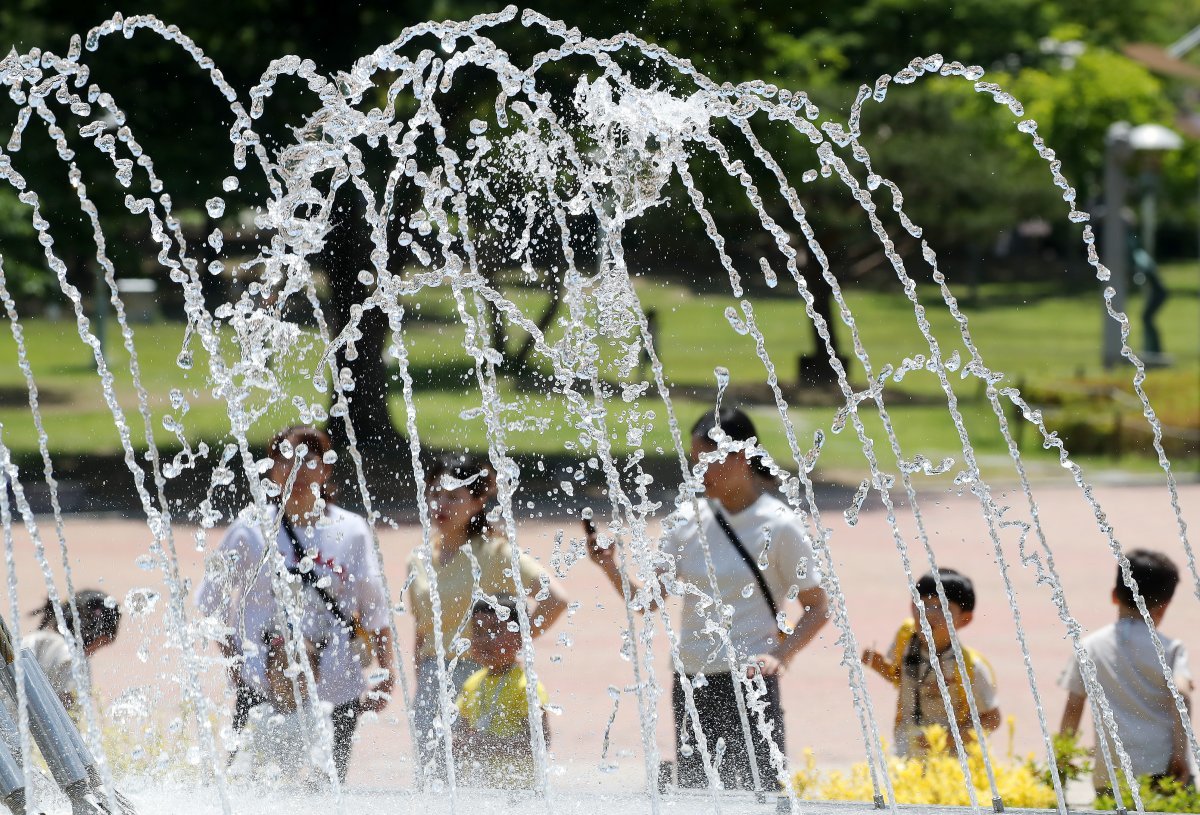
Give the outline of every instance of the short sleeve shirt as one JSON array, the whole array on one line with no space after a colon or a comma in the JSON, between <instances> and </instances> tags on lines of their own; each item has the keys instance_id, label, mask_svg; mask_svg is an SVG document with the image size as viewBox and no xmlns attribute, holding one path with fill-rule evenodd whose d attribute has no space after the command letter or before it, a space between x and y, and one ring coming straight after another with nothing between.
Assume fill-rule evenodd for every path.
<instances>
[{"instance_id":1,"label":"short sleeve shirt","mask_svg":"<svg viewBox=\"0 0 1200 815\"><path fill-rule=\"evenodd\" d=\"M1081 644L1095 666L1096 677L1112 711L1120 740L1130 759L1135 775L1165 773L1171 755L1173 732L1179 721L1174 700L1169 690L1149 629L1142 619L1122 619L1084 638ZM1187 653L1183 643L1159 634L1167 664L1180 691L1186 694L1192 682ZM1073 656L1059 682L1072 695L1087 696L1087 691L1078 657ZM1098 788L1111 786L1105 763L1098 753L1095 763L1094 779Z\"/></svg>"},{"instance_id":2,"label":"short sleeve shirt","mask_svg":"<svg viewBox=\"0 0 1200 815\"><path fill-rule=\"evenodd\" d=\"M466 636L466 625L477 595L515 595L516 590L512 572L511 552L507 539L497 536L478 535L474 537L450 558L440 564L425 564L418 551L413 551L408 564L410 601L418 640L418 660L433 659L436 655L432 595L428 569L431 565L435 575L441 613L441 627L445 652L451 656L455 639ZM518 559L520 578L525 594L536 594L548 576L542 566L528 554L521 553ZM478 580L474 575L478 567Z\"/></svg>"},{"instance_id":3,"label":"short sleeve shirt","mask_svg":"<svg viewBox=\"0 0 1200 815\"><path fill-rule=\"evenodd\" d=\"M197 593L198 609L243 644L246 680L263 689L266 685L264 634L279 629L281 604L274 587L275 571L297 567L298 561L291 538L281 525L272 547L267 547L252 508L226 532L217 552L207 560L205 577ZM328 506L323 518L312 526L298 525L292 527L321 586L335 599L342 614L370 632L389 629L390 616L369 526L362 517L335 506ZM330 611L315 590L293 579L289 584L303 610L301 631L308 641L321 643L317 695L322 700L338 706L359 697L365 690L363 657L351 646L352 635ZM273 529L276 510L271 510L264 524Z\"/></svg>"},{"instance_id":4,"label":"short sleeve shirt","mask_svg":"<svg viewBox=\"0 0 1200 815\"><path fill-rule=\"evenodd\" d=\"M503 674L492 674L486 669L479 669L465 682L457 702L460 714L474 729L501 738L519 738L527 732L529 716L526 675L521 665L515 665ZM539 682L536 689L537 697L542 708L548 703L548 696L543 685Z\"/></svg>"},{"instance_id":5,"label":"short sleeve shirt","mask_svg":"<svg viewBox=\"0 0 1200 815\"><path fill-rule=\"evenodd\" d=\"M750 567L715 519L714 511L721 511L759 569L780 613L784 613L787 600L804 590L820 586L821 576L813 548L799 515L782 502L765 493L755 503L738 513L729 513L716 502L699 501L699 516L695 504L687 504L665 522L662 552L675 558L674 576L681 584L690 584L703 598L680 586L675 587L686 592L681 630L680 656L686 674L729 672L727 653L721 632L726 628L735 652L735 665L754 654L768 652L779 642L780 622L774 618ZM713 586L705 556L705 544L710 555L720 600L732 613L723 621L718 605L712 604Z\"/></svg>"},{"instance_id":6,"label":"short sleeve shirt","mask_svg":"<svg viewBox=\"0 0 1200 815\"><path fill-rule=\"evenodd\" d=\"M21 648L30 650L45 674L51 686L61 700L77 700L78 690L72 671L72 658L70 649L64 637L55 630L41 629L22 638Z\"/></svg>"},{"instance_id":7,"label":"short sleeve shirt","mask_svg":"<svg viewBox=\"0 0 1200 815\"><path fill-rule=\"evenodd\" d=\"M534 770L529 750L529 707L527 697L528 679L521 665L517 664L503 674L492 674L486 669L477 670L465 683L457 701L460 715L473 729L510 742L513 746L511 750L465 757L462 779L467 783L480 783L488 786L509 788L527 786L533 782ZM535 691L540 708L544 711L549 700L546 691L539 681ZM533 725L541 727L540 715Z\"/></svg>"}]
</instances>

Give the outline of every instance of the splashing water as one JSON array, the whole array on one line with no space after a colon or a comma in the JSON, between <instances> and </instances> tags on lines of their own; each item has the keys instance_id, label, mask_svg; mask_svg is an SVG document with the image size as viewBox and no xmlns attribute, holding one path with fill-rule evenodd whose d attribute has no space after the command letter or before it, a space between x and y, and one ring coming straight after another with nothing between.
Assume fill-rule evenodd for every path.
<instances>
[{"instance_id":1,"label":"splashing water","mask_svg":"<svg viewBox=\"0 0 1200 815\"><path fill-rule=\"evenodd\" d=\"M254 511L249 514L271 539L269 460L255 460L249 438L261 434L268 406L294 408L285 423L342 419L359 498L375 528L375 494L348 410L357 382L350 368L372 311L385 316L404 415L422 541L417 550L432 585L440 699L440 736L450 769L438 805L449 812L468 810L477 795L458 789L451 759L454 712L448 666L465 648L461 635L444 641L433 566L428 508L418 490L425 481L416 369L409 348L419 304L439 300L458 327L480 402L462 417L485 425L489 462L497 475L496 525L511 543L511 573L520 593L518 496L528 469L522 467L519 433L545 428L528 415L500 372L499 332L519 328L546 376L540 394L579 435L568 444L580 458L559 493L572 498L586 469L599 473L609 504L600 545L616 547L625 611L621 653L632 663L633 685L612 687L600 761L610 767L609 737L622 695L637 702L648 791L635 806L659 813L657 709L665 681L653 655L665 648L681 674L678 632L663 606L667 595L694 595L712 620L723 612L706 540L709 585L681 585L655 577L662 566L652 531L664 492L683 508L700 500L705 469L728 454L765 455L759 444L717 437L718 452L690 459L665 367L627 260L627 241L642 214L667 206L699 220L734 300L724 320L738 337L749 337L762 367L796 469L795 474L763 456L807 526L833 610L877 804L894 801L882 737L857 656L861 652L838 575L833 530L823 525L812 474L827 438L821 429L805 452L743 275L758 269L763 285L782 292L789 277L837 376L830 431L852 430L868 469L843 516L852 527L874 492L884 511L924 632L930 638L899 507L907 506L917 530L916 546L936 564L917 485L962 467L953 481L977 497L1010 605L1034 698L1039 691L999 531L1019 526L1019 561L1048 589L1077 656L1098 718L1112 736L1115 757L1102 739L1102 761L1132 772L1069 608L1004 402L1015 406L1060 455L1130 582L1129 564L1088 480L1060 441L1003 376L986 366L922 226L911 222L896 184L874 171L858 127L865 104L885 102L889 85L955 77L1023 116L1017 101L982 71L933 54L862 87L845 123L824 119L806 95L759 81L722 86L688 62L627 33L602 41L526 10L518 23L554 40L554 46L517 65L487 35L493 29L517 24L515 7L462 22L425 22L357 61L348 72L323 77L311 62L290 55L274 61L245 101L187 35L150 16L116 17L72 41L66 56L35 50L0 60L0 78L17 110L15 130L0 156L0 177L18 196L43 248L46 265L71 303L79 339L90 351L153 542L145 566L163 571L165 596L147 588L130 592L125 606L138 617L152 614L161 600L176 653L202 778L212 780L213 811L248 811L244 794L226 783L222 739L210 723L220 715L199 680L207 661L202 644L221 634L189 608L176 545L177 504L168 504L166 484L202 460L212 460L211 481L185 517L200 521L197 547L223 518L213 498L240 477L249 485ZM112 35L156 35L182 48L211 79L235 122L229 130L236 172L203 202L204 212L217 223L230 215L225 197L263 184L269 192L254 216L257 256L235 270L251 283L239 297L213 306L203 276L232 276L229 235L218 226L199 247L190 246L152 158L138 143L116 96L90 82L83 51L95 51ZM119 293L100 213L75 156L78 150L97 150L158 247L157 261L181 293L188 326L177 358L180 369L200 368L229 416L228 442L218 449L188 443L187 396L175 389L169 396L172 412L161 425L183 448L170 462L160 459L152 419L153 394L142 384L135 330ZM800 175L805 184L828 178L855 198L911 303L926 351L877 368L800 195L760 136L781 122L816 164ZM94 324L53 238L35 179L18 170L23 145L39 120L65 166L88 227L128 358L138 415L125 412ZM10 490L0 491L14 628L18 627L13 524L24 524L52 599L57 599L46 537L53 537L71 596L74 594L51 442L41 418L36 372L0 265L0 289L28 395L55 528L48 536L40 528L5 440L0 436L0 470ZM950 373L981 382L1027 499L1029 521L1005 518L980 470ZM349 198L364 220L370 266L357 271L365 295L335 333L325 318L315 267L335 227L336 213ZM960 442L961 452L938 460L903 448L888 410L889 386L910 375L933 375ZM730 254L703 186L702 165L714 165L740 187L776 253L746 268ZM966 356L946 356L889 230L898 226L920 245ZM292 76L306 84L315 99L293 142L273 149L255 129L278 83ZM1121 325L1124 352L1153 434L1197 594L1200 587L1161 428L1142 387L1146 369L1128 345L1129 322L1103 293L1111 317ZM803 272L803 252L830 288L869 387L855 391ZM535 319L500 290L501 273L517 267L526 283L558 287L557 323ZM547 812L578 805L552 782L553 762L540 727L531 727L533 791ZM674 489L646 464L643 444L662 414L679 470ZM1014 125L1047 162L1052 182L1065 191L1066 219L1086 225L1088 214L1076 208L1074 191L1029 119ZM529 722L540 722L539 673L528 610L519 603ZM699 752L713 786L699 801L716 811L740 811L736 800L718 793L715 768L728 745L698 739L683 749ZM768 730L761 683L738 688L738 718L746 741ZM484 117L438 107L460 88L487 76L495 103ZM83 693L83 729L111 789L98 712ZM646 88L623 60L646 60L675 78ZM560 576L586 556L559 536L552 562ZM756 788L789 772L777 749L769 767L752 766ZM1182 697L1155 642L1194 754L1200 753ZM571 93L554 93L550 70L582 65ZM1096 253L1090 225L1082 227L1089 262L1102 282L1109 276ZM308 348L320 361L297 378L282 374ZM330 735L318 715L307 746L320 754ZM354 812L361 804L343 797L326 755L335 805ZM719 405L733 381L729 367L714 369ZM577 264L577 253L595 235L594 270ZM682 682L688 714L699 737L692 682ZM398 654L399 702L408 708L411 696ZM997 808L1002 806L988 753L984 769ZM1040 729L1052 764L1051 732L1038 702ZM933 663L944 705L953 707L941 667ZM363 155L389 167L381 184ZM967 675L957 635L951 631L959 672ZM977 734L984 732L970 692L971 723ZM75 660L76 681L87 686L82 659ZM732 644L721 652L737 672ZM613 444L620 426L629 452ZM965 757L957 724L950 735ZM445 490L471 482L444 479ZM304 311L313 318L305 325L292 315Z\"/></svg>"}]
</instances>

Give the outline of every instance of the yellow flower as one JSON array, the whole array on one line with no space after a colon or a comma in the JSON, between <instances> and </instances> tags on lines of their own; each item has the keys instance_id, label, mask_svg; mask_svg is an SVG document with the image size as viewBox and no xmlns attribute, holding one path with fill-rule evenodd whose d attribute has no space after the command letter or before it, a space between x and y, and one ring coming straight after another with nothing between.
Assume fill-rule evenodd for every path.
<instances>
[{"instance_id":1,"label":"yellow flower","mask_svg":"<svg viewBox=\"0 0 1200 815\"><path fill-rule=\"evenodd\" d=\"M930 749L920 760L888 756L887 769L898 804L969 806L971 799L958 756L950 749L948 735L944 728L934 727L924 731ZM871 801L875 794L868 765L864 762L853 765L848 772L834 771L824 774L817 768L815 755L811 749L805 749L803 768L796 773L794 781L799 794L809 799ZM1013 761L1011 751L1002 761L993 753L991 757L998 791L1007 806L1021 808L1051 808L1056 803L1053 789L1042 782L1028 764ZM981 745L973 741L965 745L967 764L978 800L990 802L991 796Z\"/></svg>"}]
</instances>

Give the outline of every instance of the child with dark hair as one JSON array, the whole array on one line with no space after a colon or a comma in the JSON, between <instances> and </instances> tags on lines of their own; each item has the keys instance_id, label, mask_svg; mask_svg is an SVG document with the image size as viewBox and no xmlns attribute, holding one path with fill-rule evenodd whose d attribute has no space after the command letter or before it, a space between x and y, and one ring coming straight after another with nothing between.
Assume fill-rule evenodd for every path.
<instances>
[{"instance_id":1,"label":"child with dark hair","mask_svg":"<svg viewBox=\"0 0 1200 815\"><path fill-rule=\"evenodd\" d=\"M312 704L314 690L309 683L309 675L320 684L320 645L301 635L296 642L288 642L296 634L290 628L287 635L274 628L262 632L262 646L265 673L263 701L250 709L239 742L239 750L230 758L229 773L232 777L245 776L261 781L298 782L301 786L318 784L328 758L318 750L315 735L321 727L333 726L326 710ZM303 649L298 659L292 659L296 648Z\"/></svg>"},{"instance_id":2,"label":"child with dark hair","mask_svg":"<svg viewBox=\"0 0 1200 815\"><path fill-rule=\"evenodd\" d=\"M500 596L494 601L481 599L472 609L470 623L471 654L482 667L467 679L458 697L459 716L454 733L455 760L464 782L496 787L510 787L516 784L531 785L534 772L532 756L529 708L527 697L528 678L521 662L521 632L515 629L518 599ZM535 690L541 708L538 724L550 742L545 710L549 697L539 681Z\"/></svg>"},{"instance_id":3,"label":"child with dark hair","mask_svg":"<svg viewBox=\"0 0 1200 815\"><path fill-rule=\"evenodd\" d=\"M1111 599L1117 607L1117 621L1085 638L1081 644L1095 668L1097 680L1111 709L1120 741L1129 756L1135 776L1172 777L1186 783L1191 781L1186 735L1163 671L1150 629L1119 566ZM1167 556L1155 551L1136 549L1127 554L1131 575L1156 631L1160 627L1179 580L1179 570ZM1063 733L1075 733L1079 728L1088 692L1077 655L1068 666L1059 683L1069 692L1060 728ZM1158 634L1167 666L1171 668L1175 683L1189 710L1192 680L1183 643ZM1113 784L1104 761L1096 757L1094 776L1095 787L1101 791L1111 790ZM1109 733L1110 754L1115 757L1115 745ZM1097 723L1097 742L1103 728Z\"/></svg>"},{"instance_id":4,"label":"child with dark hair","mask_svg":"<svg viewBox=\"0 0 1200 815\"><path fill-rule=\"evenodd\" d=\"M452 700L478 666L471 653L454 657L453 645L471 623L474 599L479 596L515 596L517 575L525 592L539 598L530 615L533 638L542 635L568 607L564 590L534 558L523 551L516 559L515 574L512 548L507 536L489 526L486 513L497 489L494 469L487 459L463 453L438 456L426 469L426 500L431 523L430 550L427 556L415 548L408 562L410 604L414 619L416 684L413 701L413 713L426 772L431 775L441 774L445 751L439 675L444 671ZM439 667L437 644L439 633L445 662ZM441 617L435 617L435 596Z\"/></svg>"},{"instance_id":5,"label":"child with dark hair","mask_svg":"<svg viewBox=\"0 0 1200 815\"><path fill-rule=\"evenodd\" d=\"M73 711L78 701L79 690L72 669L72 652L58 626L55 603L49 598L33 615L40 617L38 630L22 638L21 647L31 651L68 711ZM101 648L110 644L115 640L120 624L121 614L116 600L100 590L87 589L76 593L74 606L79 612L78 626L69 601L63 600L58 606L68 631L81 639L84 657L88 658Z\"/></svg>"},{"instance_id":6,"label":"child with dark hair","mask_svg":"<svg viewBox=\"0 0 1200 815\"><path fill-rule=\"evenodd\" d=\"M938 594L936 577L931 573L923 576L915 583L933 639L931 648L917 621L918 610L915 604L911 606L911 617L903 623L896 635L890 657L871 649L864 650L862 661L898 688L895 730L896 750L900 756L917 757L929 749L924 730L934 724L950 730L951 714L965 742L973 737L974 731L968 694L973 698L983 728L990 732L999 726L1001 716L996 700L995 681L991 667L978 652L960 643L962 663L966 670L966 682L961 675L950 632L950 622L957 634L972 621L976 600L974 588L970 579L956 570L941 567L938 572L947 603L944 609ZM934 670L934 657L944 678L951 702L948 709Z\"/></svg>"}]
</instances>

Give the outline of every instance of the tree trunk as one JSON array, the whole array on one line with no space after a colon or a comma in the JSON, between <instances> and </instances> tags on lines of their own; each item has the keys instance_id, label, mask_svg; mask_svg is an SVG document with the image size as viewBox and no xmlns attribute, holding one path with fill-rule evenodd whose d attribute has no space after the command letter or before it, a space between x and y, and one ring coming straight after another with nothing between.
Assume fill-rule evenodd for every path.
<instances>
[{"instance_id":1,"label":"tree trunk","mask_svg":"<svg viewBox=\"0 0 1200 815\"><path fill-rule=\"evenodd\" d=\"M801 385L818 386L831 385L837 381L825 344L813 323L812 327L814 346L814 353L802 355L799 361L799 380ZM846 359L843 355L835 320L832 289L817 269L810 274L806 275L809 288L813 296L815 310L824 320L828 329L834 354L845 363Z\"/></svg>"},{"instance_id":2,"label":"tree trunk","mask_svg":"<svg viewBox=\"0 0 1200 815\"><path fill-rule=\"evenodd\" d=\"M354 428L358 447L366 454L395 454L406 441L393 425L388 407L388 380L383 356L389 330L386 316L376 308L365 312L357 327L363 336L354 343L357 354L356 359L348 359L344 347L335 354L338 370L348 368L353 376L354 388L346 394L349 405L348 417ZM335 337L349 324L352 306L363 302L371 291L358 280L358 271L371 268L370 259L371 242L362 199L348 185L339 193L336 219L319 260L325 271L331 291L330 332ZM348 431L344 420L331 417L329 429L337 446L348 445Z\"/></svg>"}]
</instances>

